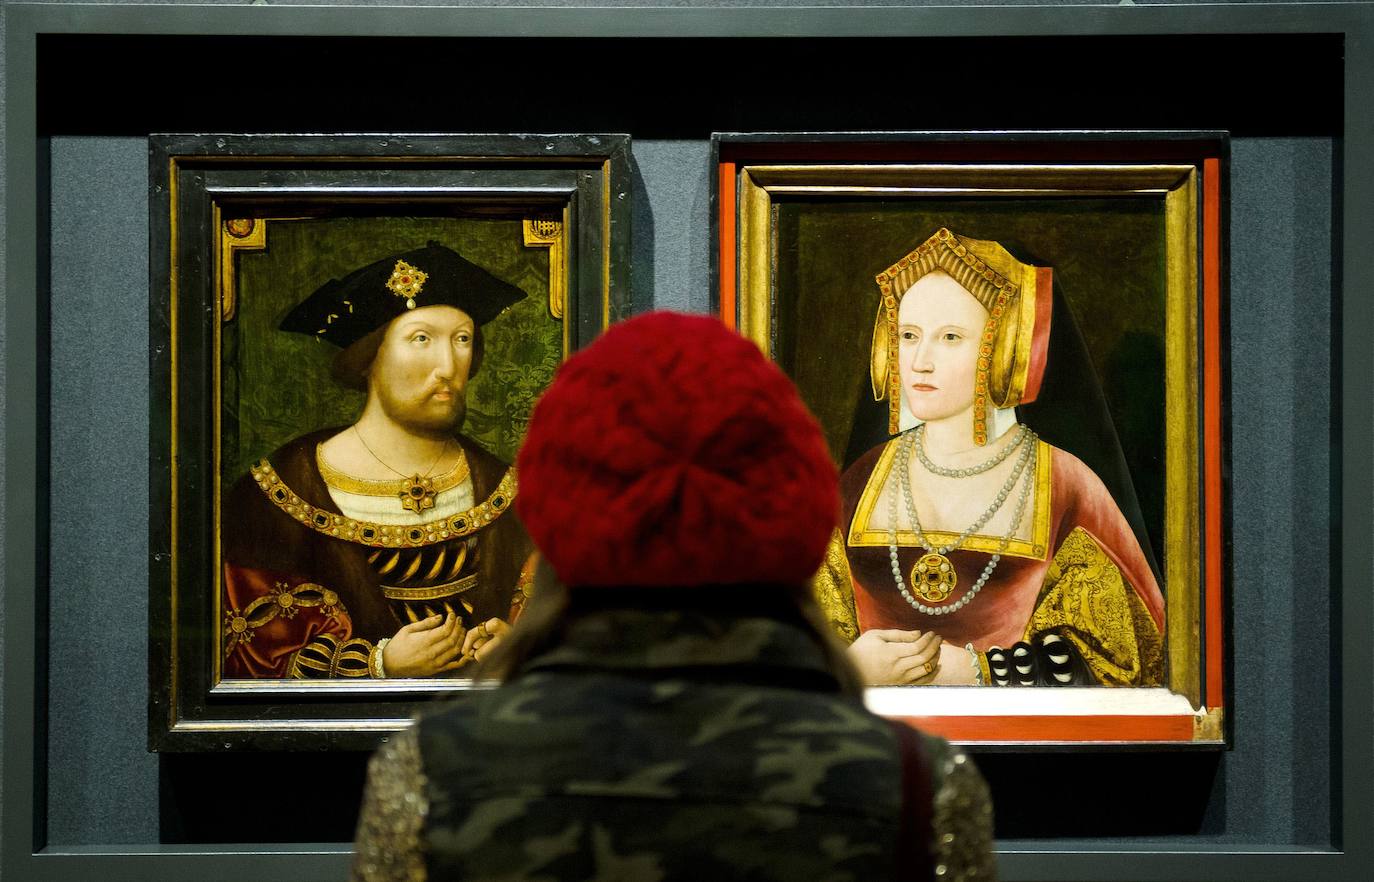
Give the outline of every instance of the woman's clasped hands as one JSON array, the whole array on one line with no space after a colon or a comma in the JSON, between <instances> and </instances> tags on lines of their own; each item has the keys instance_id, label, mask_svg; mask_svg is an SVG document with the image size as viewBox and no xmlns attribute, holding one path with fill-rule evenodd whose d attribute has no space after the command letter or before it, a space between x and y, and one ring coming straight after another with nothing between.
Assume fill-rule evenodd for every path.
<instances>
[{"instance_id":1,"label":"woman's clasped hands","mask_svg":"<svg viewBox=\"0 0 1374 882\"><path fill-rule=\"evenodd\" d=\"M849 657L858 669L865 683L871 685L970 685L977 682L970 655L965 648L942 641L940 635L933 631L890 629L876 629L863 632L848 649Z\"/></svg>"}]
</instances>

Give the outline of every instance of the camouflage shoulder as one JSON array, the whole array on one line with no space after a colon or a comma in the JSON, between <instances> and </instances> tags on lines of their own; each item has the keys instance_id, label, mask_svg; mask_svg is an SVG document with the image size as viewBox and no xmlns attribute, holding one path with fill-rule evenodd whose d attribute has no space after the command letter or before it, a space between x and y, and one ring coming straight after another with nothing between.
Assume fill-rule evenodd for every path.
<instances>
[{"instance_id":1,"label":"camouflage shoulder","mask_svg":"<svg viewBox=\"0 0 1374 882\"><path fill-rule=\"evenodd\" d=\"M366 786L355 839L355 854L350 875L351 882L424 882L426 874L421 841L427 808L427 789L416 732L413 726L388 738L370 761Z\"/></svg>"},{"instance_id":2,"label":"camouflage shoulder","mask_svg":"<svg viewBox=\"0 0 1374 882\"><path fill-rule=\"evenodd\" d=\"M990 882L997 879L993 837L993 811L988 787L973 761L964 751L941 738L922 733L933 780L932 852L938 878L952 882Z\"/></svg>"}]
</instances>

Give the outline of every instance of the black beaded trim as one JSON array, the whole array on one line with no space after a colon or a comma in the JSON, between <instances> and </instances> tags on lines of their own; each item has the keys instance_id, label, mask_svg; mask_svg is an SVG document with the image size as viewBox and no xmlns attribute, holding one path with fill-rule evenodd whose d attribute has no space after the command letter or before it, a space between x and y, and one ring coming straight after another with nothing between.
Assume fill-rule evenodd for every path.
<instances>
[{"instance_id":1,"label":"black beaded trim","mask_svg":"<svg viewBox=\"0 0 1374 882\"><path fill-rule=\"evenodd\" d=\"M1077 648L1059 634L1051 632L1034 636L1032 642L1019 641L1007 649L994 646L985 653L992 686L1057 686L1086 685L1091 682L1084 662Z\"/></svg>"}]
</instances>

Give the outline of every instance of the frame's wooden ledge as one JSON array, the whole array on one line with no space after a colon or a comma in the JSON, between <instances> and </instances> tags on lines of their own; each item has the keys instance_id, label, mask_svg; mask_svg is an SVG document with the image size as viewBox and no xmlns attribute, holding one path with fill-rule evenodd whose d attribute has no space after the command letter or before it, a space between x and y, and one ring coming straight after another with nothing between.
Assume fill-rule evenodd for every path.
<instances>
[{"instance_id":1,"label":"frame's wooden ledge","mask_svg":"<svg viewBox=\"0 0 1374 882\"><path fill-rule=\"evenodd\" d=\"M1224 746L1224 709L1194 708L1186 697L1162 688L1126 688L1084 687L1057 689L990 689L975 687L882 687L868 690L866 703L871 710L885 716L900 719L958 743L1007 747L1064 745L1139 746Z\"/></svg>"},{"instance_id":2,"label":"frame's wooden ledge","mask_svg":"<svg viewBox=\"0 0 1374 882\"><path fill-rule=\"evenodd\" d=\"M1207 709L1195 709L1186 697L1163 688L1085 687L1047 688L927 687L888 686L868 688L864 701L871 711L886 716L1072 716L1084 715L1191 716L1208 714Z\"/></svg>"}]
</instances>

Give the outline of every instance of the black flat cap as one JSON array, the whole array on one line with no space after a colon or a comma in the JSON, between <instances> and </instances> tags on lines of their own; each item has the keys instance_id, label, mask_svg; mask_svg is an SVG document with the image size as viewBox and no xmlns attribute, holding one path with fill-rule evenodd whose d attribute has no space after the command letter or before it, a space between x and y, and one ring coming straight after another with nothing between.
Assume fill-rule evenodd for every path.
<instances>
[{"instance_id":1,"label":"black flat cap","mask_svg":"<svg viewBox=\"0 0 1374 882\"><path fill-rule=\"evenodd\" d=\"M524 290L503 281L438 242L430 241L425 247L396 254L357 269L340 280L330 279L286 315L279 326L280 330L315 336L343 349L411 309L437 305L450 305L468 314L480 327L526 296Z\"/></svg>"}]
</instances>

